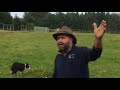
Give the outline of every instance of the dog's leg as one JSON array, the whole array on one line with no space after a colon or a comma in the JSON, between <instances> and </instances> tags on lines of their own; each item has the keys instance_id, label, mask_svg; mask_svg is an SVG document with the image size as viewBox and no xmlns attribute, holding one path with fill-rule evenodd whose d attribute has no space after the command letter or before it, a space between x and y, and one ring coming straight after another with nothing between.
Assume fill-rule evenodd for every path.
<instances>
[{"instance_id":1,"label":"dog's leg","mask_svg":"<svg viewBox=\"0 0 120 90\"><path fill-rule=\"evenodd\" d=\"M21 76L22 73L23 72L19 72Z\"/></svg>"},{"instance_id":2,"label":"dog's leg","mask_svg":"<svg viewBox=\"0 0 120 90\"><path fill-rule=\"evenodd\" d=\"M12 74L12 71L10 71L10 74Z\"/></svg>"},{"instance_id":3,"label":"dog's leg","mask_svg":"<svg viewBox=\"0 0 120 90\"><path fill-rule=\"evenodd\" d=\"M17 74L15 75L19 75L17 71L13 73Z\"/></svg>"}]
</instances>

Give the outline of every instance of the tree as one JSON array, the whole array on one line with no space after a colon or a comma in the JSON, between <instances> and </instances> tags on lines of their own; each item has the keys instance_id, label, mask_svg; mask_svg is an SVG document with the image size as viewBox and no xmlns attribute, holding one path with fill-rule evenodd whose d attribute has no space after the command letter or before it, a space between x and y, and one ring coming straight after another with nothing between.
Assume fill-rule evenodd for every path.
<instances>
[{"instance_id":1,"label":"tree","mask_svg":"<svg viewBox=\"0 0 120 90\"><path fill-rule=\"evenodd\" d=\"M13 20L12 16L11 16L10 12L0 12L0 23L9 24L11 24Z\"/></svg>"},{"instance_id":2,"label":"tree","mask_svg":"<svg viewBox=\"0 0 120 90\"><path fill-rule=\"evenodd\" d=\"M27 23L34 23L35 21L34 17L28 12L25 12L23 16L25 25Z\"/></svg>"}]
</instances>

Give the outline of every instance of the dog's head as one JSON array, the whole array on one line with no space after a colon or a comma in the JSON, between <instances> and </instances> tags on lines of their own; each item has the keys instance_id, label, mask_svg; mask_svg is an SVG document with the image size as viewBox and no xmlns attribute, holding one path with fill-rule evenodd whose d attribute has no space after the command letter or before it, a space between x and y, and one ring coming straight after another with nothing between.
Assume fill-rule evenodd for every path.
<instances>
[{"instance_id":1,"label":"dog's head","mask_svg":"<svg viewBox=\"0 0 120 90\"><path fill-rule=\"evenodd\" d=\"M25 67L26 69L30 69L30 64L26 63L25 62Z\"/></svg>"}]
</instances>

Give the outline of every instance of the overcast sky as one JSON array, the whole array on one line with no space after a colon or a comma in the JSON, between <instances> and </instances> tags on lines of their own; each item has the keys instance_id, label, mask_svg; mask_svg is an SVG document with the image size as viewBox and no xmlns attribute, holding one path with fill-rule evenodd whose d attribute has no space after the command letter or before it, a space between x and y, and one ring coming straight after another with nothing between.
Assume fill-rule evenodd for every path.
<instances>
[{"instance_id":1,"label":"overcast sky","mask_svg":"<svg viewBox=\"0 0 120 90\"><path fill-rule=\"evenodd\" d=\"M23 18L23 16L24 12L9 12L12 14L10 15L14 17L17 13L17 15L19 18ZM120 15L120 12L111 12L114 13L119 13Z\"/></svg>"},{"instance_id":2,"label":"overcast sky","mask_svg":"<svg viewBox=\"0 0 120 90\"><path fill-rule=\"evenodd\" d=\"M18 17L21 18L23 17L24 12L10 12L12 17L13 17L17 14Z\"/></svg>"}]
</instances>

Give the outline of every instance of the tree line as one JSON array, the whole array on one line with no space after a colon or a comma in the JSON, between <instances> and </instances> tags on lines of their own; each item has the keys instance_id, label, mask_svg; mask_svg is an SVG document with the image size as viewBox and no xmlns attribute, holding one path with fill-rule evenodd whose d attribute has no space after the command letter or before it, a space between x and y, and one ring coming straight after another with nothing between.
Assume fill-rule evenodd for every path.
<instances>
[{"instance_id":1,"label":"tree line","mask_svg":"<svg viewBox=\"0 0 120 90\"><path fill-rule=\"evenodd\" d=\"M80 29L88 31L93 29L93 25L91 25L95 22L99 25L101 21L102 19L103 21L103 19L107 21L107 26L108 32L116 32L116 33L120 32L120 15L118 14L106 12L86 12L82 13L74 12L65 12L67 13L60 12L56 12L53 14L49 12L24 12L23 18L19 18L16 14L14 18L10 15L10 12L0 12L0 23L8 24L21 25L36 26L47 27L53 29L60 28L64 25L68 26L72 28L77 31L81 30Z\"/></svg>"}]
</instances>

